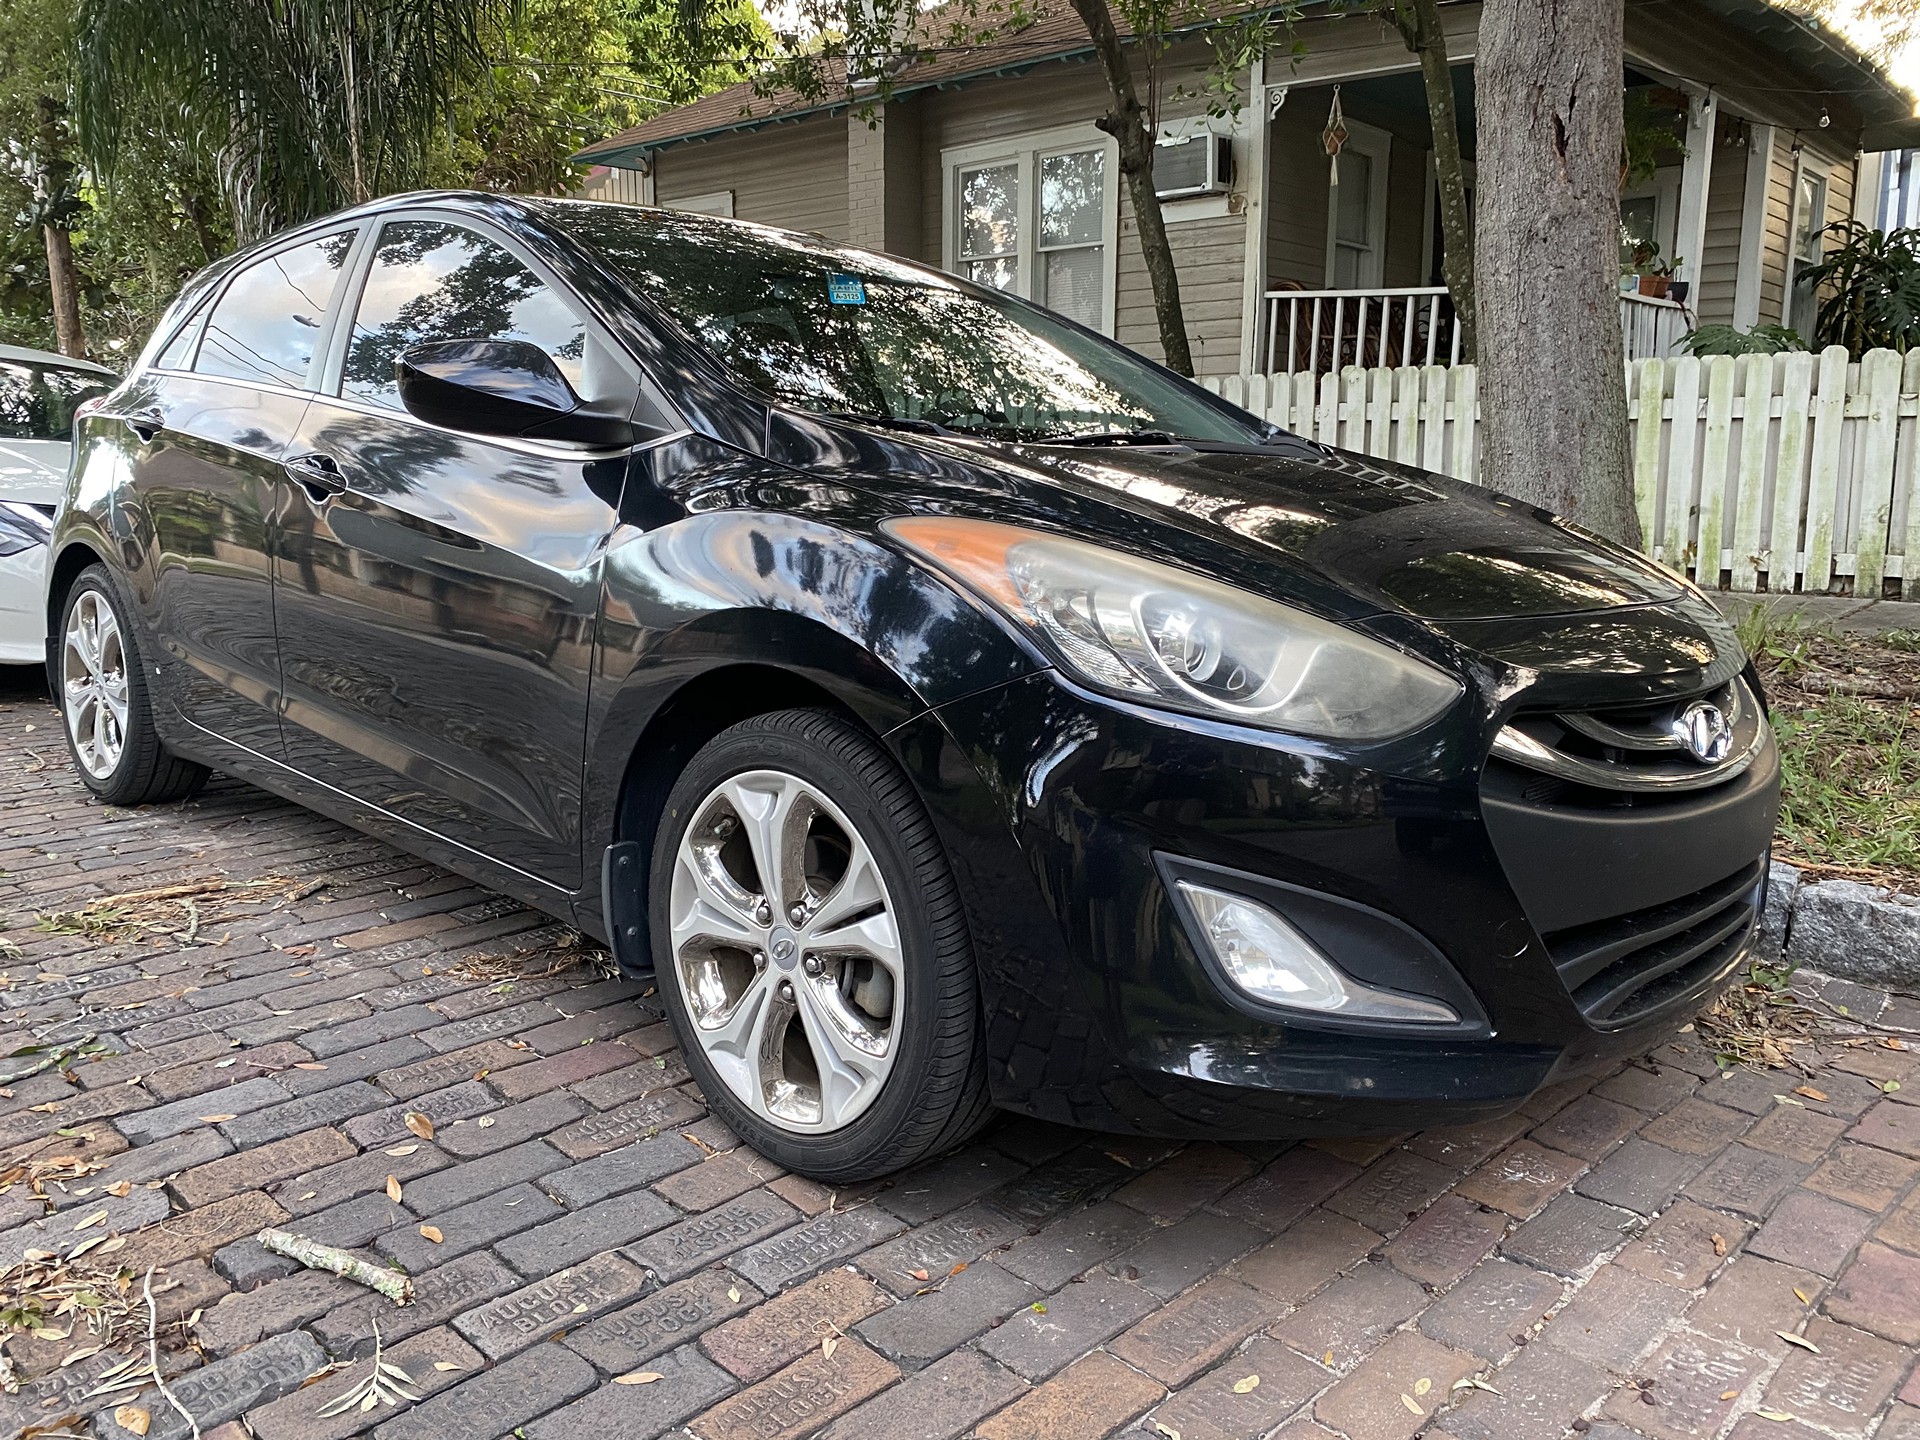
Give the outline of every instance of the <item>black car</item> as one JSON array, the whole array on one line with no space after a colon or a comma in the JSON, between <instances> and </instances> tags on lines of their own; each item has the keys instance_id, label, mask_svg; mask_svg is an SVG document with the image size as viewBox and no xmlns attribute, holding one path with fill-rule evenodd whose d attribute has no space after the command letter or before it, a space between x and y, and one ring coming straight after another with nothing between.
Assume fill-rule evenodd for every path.
<instances>
[{"instance_id":1,"label":"black car","mask_svg":"<svg viewBox=\"0 0 1920 1440\"><path fill-rule=\"evenodd\" d=\"M959 1142L997 1106L1092 1128L1250 1136L1385 1132L1500 1115L1552 1080L1650 1045L1740 962L1755 922L1778 799L1778 762L1753 672L1728 626L1701 594L1656 566L1510 498L1289 435L1044 309L900 260L733 220L579 202L438 193L389 199L306 226L222 262L189 285L125 382L82 423L50 568L50 667L83 783L118 805L185 796L215 767L348 821L578 925L636 974L653 967L690 1068L719 1116L781 1165L833 1181L881 1173Z\"/></svg>"}]
</instances>

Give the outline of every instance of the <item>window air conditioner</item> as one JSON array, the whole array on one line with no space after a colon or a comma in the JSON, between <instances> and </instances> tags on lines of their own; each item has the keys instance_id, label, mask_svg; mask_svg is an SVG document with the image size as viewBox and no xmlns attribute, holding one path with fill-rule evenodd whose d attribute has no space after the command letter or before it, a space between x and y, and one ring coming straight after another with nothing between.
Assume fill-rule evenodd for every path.
<instances>
[{"instance_id":1,"label":"window air conditioner","mask_svg":"<svg viewBox=\"0 0 1920 1440\"><path fill-rule=\"evenodd\" d=\"M1183 138L1162 138L1155 147L1154 176L1157 194L1163 200L1223 194L1230 189L1232 181L1231 139L1229 135L1207 132Z\"/></svg>"}]
</instances>

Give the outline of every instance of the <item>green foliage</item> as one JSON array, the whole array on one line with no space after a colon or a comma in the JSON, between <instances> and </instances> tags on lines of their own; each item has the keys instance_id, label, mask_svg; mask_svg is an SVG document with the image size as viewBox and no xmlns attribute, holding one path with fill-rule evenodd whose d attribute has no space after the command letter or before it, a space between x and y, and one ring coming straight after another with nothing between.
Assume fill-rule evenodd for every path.
<instances>
[{"instance_id":1,"label":"green foliage","mask_svg":"<svg viewBox=\"0 0 1920 1440\"><path fill-rule=\"evenodd\" d=\"M1647 181L1660 167L1679 163L1685 159L1687 150L1675 131L1676 116L1673 108L1656 105L1646 88L1628 89L1624 94L1621 181L1622 187Z\"/></svg>"},{"instance_id":2,"label":"green foliage","mask_svg":"<svg viewBox=\"0 0 1920 1440\"><path fill-rule=\"evenodd\" d=\"M1812 285L1820 296L1815 329L1818 345L1844 345L1856 359L1872 348L1887 348L1903 353L1920 343L1920 227L1882 231L1853 220L1829 225L1826 233L1840 238L1839 246L1825 250L1822 262L1801 272L1801 282Z\"/></svg>"},{"instance_id":3,"label":"green foliage","mask_svg":"<svg viewBox=\"0 0 1920 1440\"><path fill-rule=\"evenodd\" d=\"M1700 357L1720 355L1774 354L1806 350L1805 342L1795 329L1775 324L1756 325L1751 331L1742 331L1730 324L1709 324L1698 326L1687 334L1682 343L1689 354Z\"/></svg>"}]
</instances>

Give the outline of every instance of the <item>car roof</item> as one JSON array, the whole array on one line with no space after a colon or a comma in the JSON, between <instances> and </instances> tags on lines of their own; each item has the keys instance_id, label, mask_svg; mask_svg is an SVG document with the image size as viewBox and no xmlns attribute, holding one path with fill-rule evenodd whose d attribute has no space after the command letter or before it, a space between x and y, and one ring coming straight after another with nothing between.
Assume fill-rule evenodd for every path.
<instances>
[{"instance_id":1,"label":"car roof","mask_svg":"<svg viewBox=\"0 0 1920 1440\"><path fill-rule=\"evenodd\" d=\"M0 361L12 361L94 372L109 378L117 378L115 371L94 362L37 349L0 344Z\"/></svg>"}]
</instances>

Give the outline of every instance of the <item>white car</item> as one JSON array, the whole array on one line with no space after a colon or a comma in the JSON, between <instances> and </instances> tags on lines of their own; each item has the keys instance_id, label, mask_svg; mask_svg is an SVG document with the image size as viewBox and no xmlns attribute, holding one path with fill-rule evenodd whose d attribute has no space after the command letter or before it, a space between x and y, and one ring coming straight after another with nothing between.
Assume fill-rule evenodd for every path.
<instances>
[{"instance_id":1,"label":"white car","mask_svg":"<svg viewBox=\"0 0 1920 1440\"><path fill-rule=\"evenodd\" d=\"M44 574L53 519L68 473L74 410L84 400L109 391L119 380L113 372L94 363L37 350L0 345L0 664L44 664L46 631Z\"/></svg>"}]
</instances>

